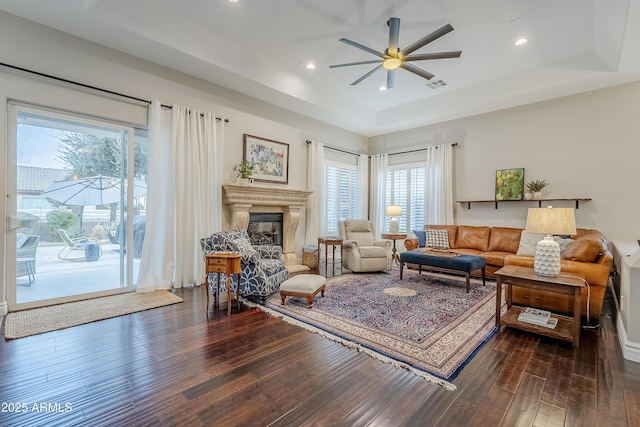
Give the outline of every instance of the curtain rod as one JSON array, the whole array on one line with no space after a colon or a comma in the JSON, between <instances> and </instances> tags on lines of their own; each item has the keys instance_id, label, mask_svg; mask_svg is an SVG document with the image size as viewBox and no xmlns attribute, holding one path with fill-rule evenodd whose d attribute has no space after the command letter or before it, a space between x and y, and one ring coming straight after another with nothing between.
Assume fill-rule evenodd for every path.
<instances>
[{"instance_id":1,"label":"curtain rod","mask_svg":"<svg viewBox=\"0 0 640 427\"><path fill-rule=\"evenodd\" d=\"M39 76L69 84L70 84L116 96L149 104L151 104L151 101L140 98L130 95L98 87L48 74L13 65L2 62L0 62L0 66ZM162 107L172 109L170 105L161 104ZM217 122L223 120L221 117L216 117ZM229 123L229 119L225 118L223 123Z\"/></svg>"},{"instance_id":2,"label":"curtain rod","mask_svg":"<svg viewBox=\"0 0 640 427\"><path fill-rule=\"evenodd\" d=\"M428 149L426 148L421 148L423 149L418 149L401 152L393 153L389 153L389 156L394 155L406 154L418 152L425 151ZM451 146L454 147L458 146L458 143L452 143ZM435 146L436 150L438 147L439 146Z\"/></svg>"},{"instance_id":3,"label":"curtain rod","mask_svg":"<svg viewBox=\"0 0 640 427\"><path fill-rule=\"evenodd\" d=\"M325 148L344 153L356 156L360 156L360 154L352 152L334 147L326 145L324 145ZM312 141L310 140L306 140L306 144L308 145L312 143Z\"/></svg>"},{"instance_id":4,"label":"curtain rod","mask_svg":"<svg viewBox=\"0 0 640 427\"><path fill-rule=\"evenodd\" d=\"M389 156L394 155L407 154L417 152L425 151L428 149L424 148L423 149L419 149L406 151L404 152L390 153L388 154ZM345 150L325 145L325 149L326 148L352 155L359 156L359 154L357 153L350 152ZM454 147L458 146L458 143L452 143L451 146ZM307 145L311 144L312 140L306 140ZM370 158L373 156L367 156ZM436 148L438 148L437 145Z\"/></svg>"}]
</instances>

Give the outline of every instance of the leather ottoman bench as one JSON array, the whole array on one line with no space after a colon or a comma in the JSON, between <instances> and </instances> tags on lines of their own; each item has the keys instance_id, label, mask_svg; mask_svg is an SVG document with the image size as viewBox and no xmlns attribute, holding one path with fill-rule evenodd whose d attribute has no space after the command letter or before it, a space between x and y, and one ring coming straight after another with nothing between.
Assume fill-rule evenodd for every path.
<instances>
[{"instance_id":1,"label":"leather ottoman bench","mask_svg":"<svg viewBox=\"0 0 640 427\"><path fill-rule=\"evenodd\" d=\"M468 293L470 289L470 273L481 268L482 275L483 287L486 283L485 280L486 258L478 256L449 253L437 253L429 254L424 250L416 249L418 250L407 251L400 254L400 279L402 281L404 264L407 263L417 264L419 267L419 274L421 274L422 266L427 266L429 270L451 273L463 273L466 278L466 292Z\"/></svg>"},{"instance_id":2,"label":"leather ottoman bench","mask_svg":"<svg viewBox=\"0 0 640 427\"><path fill-rule=\"evenodd\" d=\"M299 274L285 281L280 286L280 290L281 304L284 305L286 297L289 296L303 297L307 299L308 304L308 308L312 308L313 300L315 295L320 292L323 297L324 295L326 278L322 276L313 274Z\"/></svg>"}]
</instances>

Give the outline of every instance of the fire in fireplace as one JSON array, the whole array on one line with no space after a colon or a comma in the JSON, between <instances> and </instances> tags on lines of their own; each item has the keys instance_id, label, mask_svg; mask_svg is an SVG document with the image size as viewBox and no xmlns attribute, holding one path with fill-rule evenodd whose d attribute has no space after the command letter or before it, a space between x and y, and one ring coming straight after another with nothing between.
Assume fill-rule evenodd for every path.
<instances>
[{"instance_id":1,"label":"fire in fireplace","mask_svg":"<svg viewBox=\"0 0 640 427\"><path fill-rule=\"evenodd\" d=\"M252 213L251 211L247 230L252 245L260 245L283 246L283 213Z\"/></svg>"}]
</instances>

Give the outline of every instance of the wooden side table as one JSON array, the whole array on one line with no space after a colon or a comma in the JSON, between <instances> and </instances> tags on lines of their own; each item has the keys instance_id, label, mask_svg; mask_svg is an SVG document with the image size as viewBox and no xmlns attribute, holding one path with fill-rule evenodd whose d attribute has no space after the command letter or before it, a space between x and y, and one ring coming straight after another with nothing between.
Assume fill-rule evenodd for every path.
<instances>
[{"instance_id":1,"label":"wooden side table","mask_svg":"<svg viewBox=\"0 0 640 427\"><path fill-rule=\"evenodd\" d=\"M404 233L384 233L380 235L384 239L391 240L393 241L392 258L392 262L394 261L399 264L399 256L397 253L396 244L396 240L402 239L406 239L408 234Z\"/></svg>"},{"instance_id":2,"label":"wooden side table","mask_svg":"<svg viewBox=\"0 0 640 427\"><path fill-rule=\"evenodd\" d=\"M209 307L209 295L210 291L209 284L209 273L217 273L217 287L214 301L217 309L218 307L218 297L220 290L220 275L225 273L227 281L226 287L227 291L227 301L228 315L231 315L231 301L232 297L231 288L231 275L237 275L236 296L237 305L240 310L239 292L241 277L241 254L236 252L218 252L205 255L205 271L207 295L207 312Z\"/></svg>"},{"instance_id":3,"label":"wooden side table","mask_svg":"<svg viewBox=\"0 0 640 427\"><path fill-rule=\"evenodd\" d=\"M582 302L582 289L585 285L583 279L576 275L569 275L547 276L539 275L531 268L512 265L508 265L495 272L497 280L496 299L496 326L505 325L538 334L571 342L575 348L579 346L581 312ZM558 318L558 323L554 329L525 322L519 321L518 317L525 307L512 306L512 286L518 286L563 294L574 295L574 310L573 317L553 313L552 317ZM506 292L507 312L501 318L501 296L503 283L506 283Z\"/></svg>"},{"instance_id":4,"label":"wooden side table","mask_svg":"<svg viewBox=\"0 0 640 427\"><path fill-rule=\"evenodd\" d=\"M332 260L332 275L335 275L335 258L336 246L340 246L341 263L343 254L342 247L343 242L341 238L333 236L326 236L324 237L318 237L318 247L319 255L321 254L320 247L322 243L325 247L325 277L329 276L328 275L328 246L332 246L333 257ZM342 266L341 271L342 273Z\"/></svg>"}]
</instances>

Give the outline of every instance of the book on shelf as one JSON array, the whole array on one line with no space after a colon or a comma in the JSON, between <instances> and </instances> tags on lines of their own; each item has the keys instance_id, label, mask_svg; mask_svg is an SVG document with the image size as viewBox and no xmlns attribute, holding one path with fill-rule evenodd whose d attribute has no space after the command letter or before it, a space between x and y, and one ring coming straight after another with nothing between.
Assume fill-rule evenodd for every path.
<instances>
[{"instance_id":1,"label":"book on shelf","mask_svg":"<svg viewBox=\"0 0 640 427\"><path fill-rule=\"evenodd\" d=\"M534 324L540 326L551 328L555 328L559 319L551 317L551 313L548 311L530 307L526 307L518 316L518 321Z\"/></svg>"},{"instance_id":2,"label":"book on shelf","mask_svg":"<svg viewBox=\"0 0 640 427\"><path fill-rule=\"evenodd\" d=\"M553 329L557 326L558 322L558 319L554 317L550 317L548 320L539 322L540 321L534 321L527 319L518 319L519 321L536 325L548 328Z\"/></svg>"}]
</instances>

